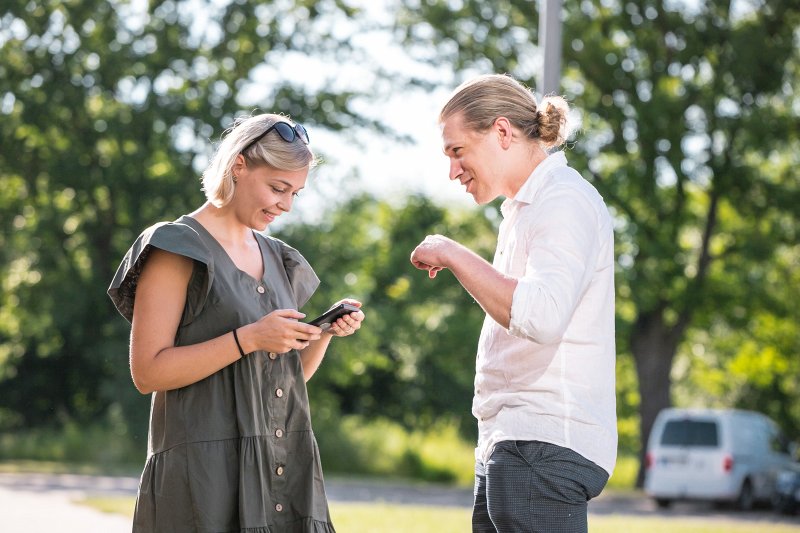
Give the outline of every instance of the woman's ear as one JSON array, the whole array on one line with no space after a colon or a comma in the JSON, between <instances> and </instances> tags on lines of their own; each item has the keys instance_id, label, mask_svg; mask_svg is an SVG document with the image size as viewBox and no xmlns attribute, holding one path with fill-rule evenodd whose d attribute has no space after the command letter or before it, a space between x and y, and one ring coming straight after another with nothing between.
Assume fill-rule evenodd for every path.
<instances>
[{"instance_id":1,"label":"woman's ear","mask_svg":"<svg viewBox=\"0 0 800 533\"><path fill-rule=\"evenodd\" d=\"M237 155L231 170L233 176L239 176L247 167L246 161L243 155L241 153Z\"/></svg>"}]
</instances>

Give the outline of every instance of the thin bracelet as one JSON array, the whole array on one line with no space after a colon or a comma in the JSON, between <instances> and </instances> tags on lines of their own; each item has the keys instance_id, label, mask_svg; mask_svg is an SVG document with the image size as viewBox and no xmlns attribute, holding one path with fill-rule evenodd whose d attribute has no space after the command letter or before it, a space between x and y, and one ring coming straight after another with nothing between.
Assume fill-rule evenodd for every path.
<instances>
[{"instance_id":1,"label":"thin bracelet","mask_svg":"<svg viewBox=\"0 0 800 533\"><path fill-rule=\"evenodd\" d=\"M244 352L240 344L237 333L237 329L232 329L233 336L240 354L242 358L244 358L246 354Z\"/></svg>"}]
</instances>

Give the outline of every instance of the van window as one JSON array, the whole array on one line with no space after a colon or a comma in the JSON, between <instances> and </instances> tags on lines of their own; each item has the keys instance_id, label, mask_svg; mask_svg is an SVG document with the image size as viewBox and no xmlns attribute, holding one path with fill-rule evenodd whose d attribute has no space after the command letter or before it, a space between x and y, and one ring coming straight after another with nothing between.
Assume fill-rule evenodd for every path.
<instances>
[{"instance_id":1,"label":"van window","mask_svg":"<svg viewBox=\"0 0 800 533\"><path fill-rule=\"evenodd\" d=\"M770 446L773 452L790 455L791 453L791 442L781 430L773 429L770 435Z\"/></svg>"},{"instance_id":2,"label":"van window","mask_svg":"<svg viewBox=\"0 0 800 533\"><path fill-rule=\"evenodd\" d=\"M676 420L668 421L664 429L661 440L661 445L666 446L693 446L716 447L719 441L717 423L712 421L687 420Z\"/></svg>"}]
</instances>

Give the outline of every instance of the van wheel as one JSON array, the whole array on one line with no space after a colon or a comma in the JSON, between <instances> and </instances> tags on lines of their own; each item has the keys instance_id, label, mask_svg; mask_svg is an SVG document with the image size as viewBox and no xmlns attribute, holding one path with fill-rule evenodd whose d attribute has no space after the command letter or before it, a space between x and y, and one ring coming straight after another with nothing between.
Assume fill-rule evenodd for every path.
<instances>
[{"instance_id":1,"label":"van wheel","mask_svg":"<svg viewBox=\"0 0 800 533\"><path fill-rule=\"evenodd\" d=\"M749 511L753 509L754 505L754 497L752 485L749 479L745 479L739 494L735 502L735 506L738 510L745 511Z\"/></svg>"},{"instance_id":2,"label":"van wheel","mask_svg":"<svg viewBox=\"0 0 800 533\"><path fill-rule=\"evenodd\" d=\"M659 509L667 509L671 506L672 502L671 500L662 498L656 498L655 501Z\"/></svg>"}]
</instances>

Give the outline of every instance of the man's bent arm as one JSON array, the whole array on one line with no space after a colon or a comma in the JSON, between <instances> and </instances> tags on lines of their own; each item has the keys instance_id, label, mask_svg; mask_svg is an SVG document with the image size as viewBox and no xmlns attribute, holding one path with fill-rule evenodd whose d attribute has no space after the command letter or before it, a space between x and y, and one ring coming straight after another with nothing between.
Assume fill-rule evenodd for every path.
<instances>
[{"instance_id":1,"label":"man's bent arm","mask_svg":"<svg viewBox=\"0 0 800 533\"><path fill-rule=\"evenodd\" d=\"M511 310L513 295L517 285L517 279L510 277L499 272L488 262L472 251L460 244L453 241L455 245L448 257L447 266L453 273L461 284L479 304L488 315L504 328L508 329L510 325Z\"/></svg>"}]
</instances>

